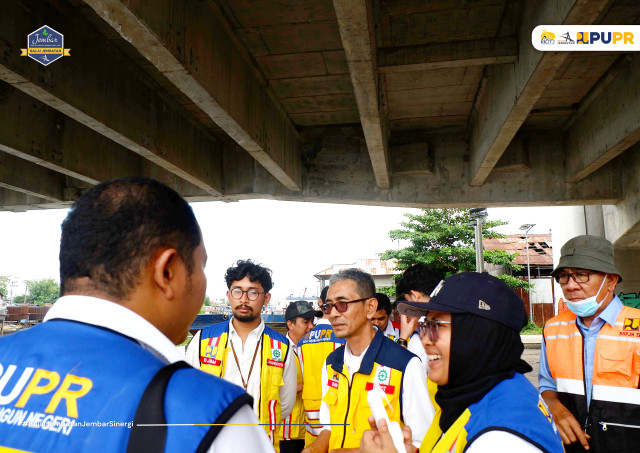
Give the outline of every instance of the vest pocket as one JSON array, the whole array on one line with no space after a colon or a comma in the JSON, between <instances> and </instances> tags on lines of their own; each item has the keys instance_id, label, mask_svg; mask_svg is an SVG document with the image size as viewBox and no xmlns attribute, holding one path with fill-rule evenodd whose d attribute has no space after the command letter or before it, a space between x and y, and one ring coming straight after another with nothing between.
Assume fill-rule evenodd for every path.
<instances>
[{"instance_id":1,"label":"vest pocket","mask_svg":"<svg viewBox=\"0 0 640 453\"><path fill-rule=\"evenodd\" d=\"M636 361L640 358L633 352L624 347L618 348L606 348L600 347L597 351L596 357L595 372L608 380L613 378L613 382L619 382L620 377L624 376L625 380L629 380L635 367L637 367ZM595 382L596 376L593 377Z\"/></svg>"},{"instance_id":2,"label":"vest pocket","mask_svg":"<svg viewBox=\"0 0 640 453\"><path fill-rule=\"evenodd\" d=\"M636 452L640 443L640 409L636 404L622 403L615 403L604 401L592 400L591 408L593 424L593 428L590 433L594 442L601 446L601 451L609 453L620 452Z\"/></svg>"},{"instance_id":3,"label":"vest pocket","mask_svg":"<svg viewBox=\"0 0 640 453\"><path fill-rule=\"evenodd\" d=\"M330 387L327 391L327 392L323 398L322 399L326 404L330 406L334 406L337 404L338 398L337 392L331 388Z\"/></svg>"}]
</instances>

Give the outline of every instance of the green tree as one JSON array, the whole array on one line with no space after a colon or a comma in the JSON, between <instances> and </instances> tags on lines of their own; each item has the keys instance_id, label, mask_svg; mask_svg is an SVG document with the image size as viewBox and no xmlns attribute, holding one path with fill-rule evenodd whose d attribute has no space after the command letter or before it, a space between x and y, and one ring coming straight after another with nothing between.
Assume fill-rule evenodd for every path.
<instances>
[{"instance_id":1,"label":"green tree","mask_svg":"<svg viewBox=\"0 0 640 453\"><path fill-rule=\"evenodd\" d=\"M383 294L387 295L389 297L395 297L396 293L395 286L381 286L376 288L376 291Z\"/></svg>"},{"instance_id":2,"label":"green tree","mask_svg":"<svg viewBox=\"0 0 640 453\"><path fill-rule=\"evenodd\" d=\"M404 248L396 250L387 250L379 255L385 260L394 258L398 261L397 268L403 270L415 263L425 263L446 277L459 272L475 271L475 231L469 224L471 220L466 210L460 209L422 209L420 214L404 214L409 220L401 223L401 229L392 230L388 233L391 239L407 241L411 244ZM517 272L523 268L514 263L515 254L499 250L484 250L484 262L502 265ZM484 222L482 231L483 239L505 237L492 229L507 223L500 220L492 220ZM520 287L527 289L528 283L508 275L497 276L514 288Z\"/></svg>"},{"instance_id":3,"label":"green tree","mask_svg":"<svg viewBox=\"0 0 640 453\"><path fill-rule=\"evenodd\" d=\"M0 276L0 292L6 299L9 295L8 291L8 287L11 280L11 276Z\"/></svg>"},{"instance_id":4,"label":"green tree","mask_svg":"<svg viewBox=\"0 0 640 453\"><path fill-rule=\"evenodd\" d=\"M53 278L48 279L34 280L28 280L25 282L27 287L27 292L26 299L24 295L17 296L13 299L15 303L30 303L39 305L43 305L46 303L54 303L59 296L60 288L57 282Z\"/></svg>"}]
</instances>

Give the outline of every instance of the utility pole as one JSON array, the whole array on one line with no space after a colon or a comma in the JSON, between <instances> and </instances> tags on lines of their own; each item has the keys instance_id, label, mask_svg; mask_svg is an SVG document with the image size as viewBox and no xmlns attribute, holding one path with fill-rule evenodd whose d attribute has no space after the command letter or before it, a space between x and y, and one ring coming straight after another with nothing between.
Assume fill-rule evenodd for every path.
<instances>
[{"instance_id":1,"label":"utility pole","mask_svg":"<svg viewBox=\"0 0 640 453\"><path fill-rule=\"evenodd\" d=\"M530 270L529 247L528 236L529 230L535 226L535 224L524 224L519 228L524 231L525 230L526 251L527 257L527 280L528 284L529 310L529 318L530 322L533 322L533 315L531 295Z\"/></svg>"},{"instance_id":2,"label":"utility pole","mask_svg":"<svg viewBox=\"0 0 640 453\"><path fill-rule=\"evenodd\" d=\"M476 272L483 273L484 269L483 247L482 240L482 227L483 221L488 215L486 208L473 208L469 210L470 226L474 221L475 235L476 263Z\"/></svg>"}]
</instances>

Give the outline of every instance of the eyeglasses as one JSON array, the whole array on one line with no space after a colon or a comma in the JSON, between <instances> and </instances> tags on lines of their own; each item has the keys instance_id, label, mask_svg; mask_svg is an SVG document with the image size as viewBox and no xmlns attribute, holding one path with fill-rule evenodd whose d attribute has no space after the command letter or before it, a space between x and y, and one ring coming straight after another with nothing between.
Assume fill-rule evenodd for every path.
<instances>
[{"instance_id":1,"label":"eyeglasses","mask_svg":"<svg viewBox=\"0 0 640 453\"><path fill-rule=\"evenodd\" d=\"M583 271L572 273L560 273L554 276L557 283L561 285L565 285L569 282L569 278L571 278L577 283L586 283L589 281L591 273L592 275L595 272Z\"/></svg>"},{"instance_id":2,"label":"eyeglasses","mask_svg":"<svg viewBox=\"0 0 640 453\"><path fill-rule=\"evenodd\" d=\"M427 334L431 342L436 343L439 337L438 334L438 326L451 324L451 321L445 321L430 319L418 323L418 333L421 340Z\"/></svg>"},{"instance_id":3,"label":"eyeglasses","mask_svg":"<svg viewBox=\"0 0 640 453\"><path fill-rule=\"evenodd\" d=\"M370 299L369 297L360 299L348 301L340 301L333 303L325 303L320 307L324 314L330 314L332 309L335 307L338 312L342 313L346 312L348 308L348 304L365 301L365 300Z\"/></svg>"},{"instance_id":4,"label":"eyeglasses","mask_svg":"<svg viewBox=\"0 0 640 453\"><path fill-rule=\"evenodd\" d=\"M265 293L253 289L249 290L242 290L238 288L234 288L234 289L230 291L232 297L237 300L242 299L243 294L245 293L247 294L247 298L251 301L253 301L257 300L260 295Z\"/></svg>"}]
</instances>

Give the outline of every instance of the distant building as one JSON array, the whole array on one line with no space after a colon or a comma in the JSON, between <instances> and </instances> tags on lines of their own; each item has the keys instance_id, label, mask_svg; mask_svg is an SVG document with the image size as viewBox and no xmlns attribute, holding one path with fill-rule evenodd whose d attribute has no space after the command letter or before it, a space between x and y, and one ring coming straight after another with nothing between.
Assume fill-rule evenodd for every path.
<instances>
[{"instance_id":1,"label":"distant building","mask_svg":"<svg viewBox=\"0 0 640 453\"><path fill-rule=\"evenodd\" d=\"M345 264L334 264L330 267L319 272L313 275L319 280L320 289L329 284L329 280L332 275L344 269L351 268L355 268L360 269L372 275L376 288L387 286L395 286L395 281L392 276L402 273L396 269L396 260L364 259L359 259L353 262Z\"/></svg>"},{"instance_id":2,"label":"distant building","mask_svg":"<svg viewBox=\"0 0 640 453\"><path fill-rule=\"evenodd\" d=\"M533 305L533 315L539 325L554 315L554 302L556 298L554 284L551 274L553 267L552 241L550 234L537 234L526 236L522 234L514 234L503 238L483 240L484 250L502 250L516 254L515 263L522 266L521 271L513 271L505 267L486 263L485 267L486 271L493 275L502 274L509 274L527 281L527 241L528 245L530 274L533 287L531 293L531 301ZM525 291L517 291L524 301L528 314L529 310L529 294ZM562 297L561 293L558 297Z\"/></svg>"},{"instance_id":3,"label":"distant building","mask_svg":"<svg viewBox=\"0 0 640 453\"><path fill-rule=\"evenodd\" d=\"M532 279L537 278L550 277L553 267L552 239L550 234L537 235L528 235L528 244L530 273ZM504 238L488 239L483 240L483 245L485 250L503 250L507 252L516 254L515 263L524 267L521 271L513 272L506 269L500 269L499 273L509 273L517 277L527 277L527 245L524 234L509 235ZM487 267L496 267L487 263Z\"/></svg>"}]
</instances>

